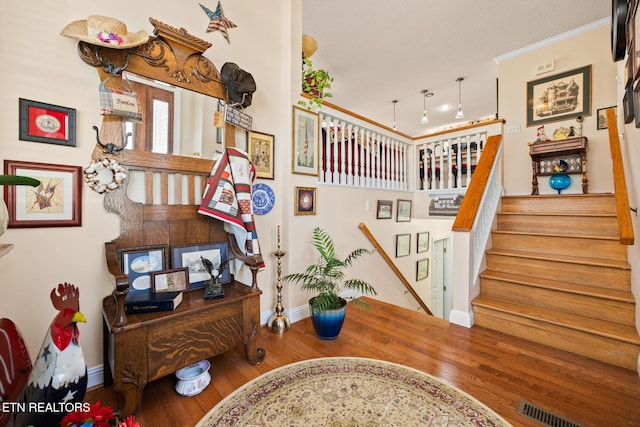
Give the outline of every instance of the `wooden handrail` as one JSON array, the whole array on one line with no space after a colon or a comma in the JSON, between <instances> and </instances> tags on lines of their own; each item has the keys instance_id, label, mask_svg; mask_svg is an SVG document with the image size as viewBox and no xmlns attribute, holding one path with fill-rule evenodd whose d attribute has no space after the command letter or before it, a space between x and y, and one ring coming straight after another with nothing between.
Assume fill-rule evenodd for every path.
<instances>
[{"instance_id":1,"label":"wooden handrail","mask_svg":"<svg viewBox=\"0 0 640 427\"><path fill-rule=\"evenodd\" d=\"M487 184L502 140L502 135L489 136L486 144L466 192L451 230L456 231L471 231Z\"/></svg>"},{"instance_id":2,"label":"wooden handrail","mask_svg":"<svg viewBox=\"0 0 640 427\"><path fill-rule=\"evenodd\" d=\"M407 280L388 255L364 223L360 223L359 227L380 254L387 264L393 271L400 280L425 312L429 315L434 315L431 311Z\"/></svg>"},{"instance_id":3,"label":"wooden handrail","mask_svg":"<svg viewBox=\"0 0 640 427\"><path fill-rule=\"evenodd\" d=\"M620 238L620 244L627 245L634 245L634 235L629 203L628 194L618 132L616 115L614 108L609 108L606 113L608 128L613 171L613 177Z\"/></svg>"}]
</instances>

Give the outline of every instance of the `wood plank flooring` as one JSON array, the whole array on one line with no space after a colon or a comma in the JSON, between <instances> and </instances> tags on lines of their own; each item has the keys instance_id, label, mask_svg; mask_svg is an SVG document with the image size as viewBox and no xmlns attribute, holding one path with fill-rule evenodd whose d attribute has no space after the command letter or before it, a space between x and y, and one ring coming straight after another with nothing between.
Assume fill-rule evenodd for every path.
<instances>
[{"instance_id":1,"label":"wood plank flooring","mask_svg":"<svg viewBox=\"0 0 640 427\"><path fill-rule=\"evenodd\" d=\"M558 350L480 327L464 328L424 314L369 299L373 312L366 313L349 306L346 322L339 338L329 343L316 338L309 318L295 323L287 333L277 334L263 328L258 342L266 351L265 361L253 367L244 360L241 347L211 359L212 382L204 392L194 397L182 397L174 391L175 378L169 375L146 386L142 405L135 414L142 427L186 427L195 425L208 410L234 390L259 375L286 364L311 358L341 356L365 357L390 361L412 367L428 373L470 394L490 407L515 426L542 426L516 413L518 402L524 400L586 427L623 426L640 426L640 380L635 372ZM116 405L118 397L112 388L97 387L87 393L86 401L100 400L103 404Z\"/></svg>"}]
</instances>

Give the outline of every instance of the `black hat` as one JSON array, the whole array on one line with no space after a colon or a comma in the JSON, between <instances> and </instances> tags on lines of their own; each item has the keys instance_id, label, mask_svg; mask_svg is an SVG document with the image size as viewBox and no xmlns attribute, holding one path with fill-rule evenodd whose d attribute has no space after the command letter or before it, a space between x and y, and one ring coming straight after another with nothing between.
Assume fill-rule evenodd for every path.
<instances>
[{"instance_id":1,"label":"black hat","mask_svg":"<svg viewBox=\"0 0 640 427\"><path fill-rule=\"evenodd\" d=\"M241 108L245 108L251 105L253 92L256 90L256 84L251 74L239 68L237 64L228 62L224 64L221 70L221 76L222 82L227 92L229 103L233 106Z\"/></svg>"}]
</instances>

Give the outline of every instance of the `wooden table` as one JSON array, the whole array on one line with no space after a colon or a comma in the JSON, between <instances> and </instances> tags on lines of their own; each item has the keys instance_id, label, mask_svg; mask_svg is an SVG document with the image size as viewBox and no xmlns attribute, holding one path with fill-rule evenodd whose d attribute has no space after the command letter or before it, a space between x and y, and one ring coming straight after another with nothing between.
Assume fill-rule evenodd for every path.
<instances>
[{"instance_id":1,"label":"wooden table","mask_svg":"<svg viewBox=\"0 0 640 427\"><path fill-rule=\"evenodd\" d=\"M562 173L571 174L581 174L582 178L582 193L588 194L587 159L588 141L586 137L566 138L568 139L532 143L530 147L529 153L532 160L532 190L531 195L539 195L537 176L550 176L557 172L553 171L553 161L565 160L569 166L568 170Z\"/></svg>"},{"instance_id":2,"label":"wooden table","mask_svg":"<svg viewBox=\"0 0 640 427\"><path fill-rule=\"evenodd\" d=\"M103 300L104 382L105 387L113 385L115 390L124 395L124 402L120 415L125 416L134 412L141 404L144 387L149 382L173 373L177 370L201 360L215 356L242 344L246 360L253 365L264 359L264 350L255 346L260 329L260 292L238 282L224 285L225 295L223 299L204 301L203 296L204 288L184 293L182 302L175 311L128 315L128 324L123 327L117 328L111 326L115 315L115 301L111 295Z\"/></svg>"}]
</instances>

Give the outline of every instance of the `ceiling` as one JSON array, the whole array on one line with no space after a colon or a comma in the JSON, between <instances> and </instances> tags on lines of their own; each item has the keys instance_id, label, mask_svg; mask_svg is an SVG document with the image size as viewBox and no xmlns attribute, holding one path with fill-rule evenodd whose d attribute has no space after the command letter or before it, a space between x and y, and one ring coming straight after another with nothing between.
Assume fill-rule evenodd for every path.
<instances>
[{"instance_id":1,"label":"ceiling","mask_svg":"<svg viewBox=\"0 0 640 427\"><path fill-rule=\"evenodd\" d=\"M602 0L405 0L397 3L379 0L302 0L302 32L316 39L319 48L311 58L314 68L324 68L334 77L329 102L384 125L392 127L394 119L393 99L398 101L395 105L396 129L404 134L416 136L476 120L496 117L496 82L498 74L497 58L563 33L599 21L608 25L612 7L611 2ZM455 120L459 94L457 77L463 77L460 93L465 119ZM428 124L420 124L425 100L421 92L426 88L435 94L426 100ZM450 105L451 111L440 111L442 105Z\"/></svg>"}]
</instances>

